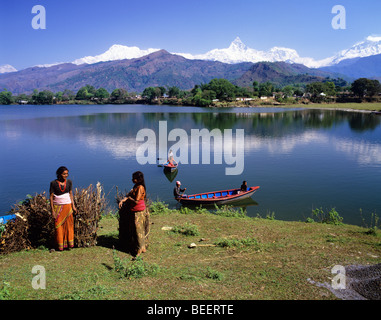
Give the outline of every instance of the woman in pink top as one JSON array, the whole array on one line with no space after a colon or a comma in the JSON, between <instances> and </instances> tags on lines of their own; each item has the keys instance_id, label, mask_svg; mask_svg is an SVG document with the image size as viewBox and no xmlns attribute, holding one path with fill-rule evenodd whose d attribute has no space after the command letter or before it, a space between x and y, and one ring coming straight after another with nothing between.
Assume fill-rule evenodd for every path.
<instances>
[{"instance_id":1,"label":"woman in pink top","mask_svg":"<svg viewBox=\"0 0 381 320\"><path fill-rule=\"evenodd\" d=\"M149 224L149 213L146 204L146 189L143 172L138 171L133 173L132 178L134 185L133 189L119 202L119 238L120 244L123 250L130 253L135 256L139 256L141 253L145 252L148 244Z\"/></svg>"}]
</instances>

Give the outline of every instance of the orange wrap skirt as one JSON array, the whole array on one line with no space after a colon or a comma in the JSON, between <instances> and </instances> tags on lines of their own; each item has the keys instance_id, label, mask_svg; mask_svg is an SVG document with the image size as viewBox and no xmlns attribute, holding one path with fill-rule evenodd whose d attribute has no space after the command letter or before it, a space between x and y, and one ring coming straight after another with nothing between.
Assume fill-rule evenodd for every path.
<instances>
[{"instance_id":1,"label":"orange wrap skirt","mask_svg":"<svg viewBox=\"0 0 381 320\"><path fill-rule=\"evenodd\" d=\"M54 211L58 214L57 218L55 221L56 235L56 239L58 250L62 251L65 248L74 248L74 220L72 206L71 204L63 204L61 205L54 205L53 207Z\"/></svg>"}]
</instances>

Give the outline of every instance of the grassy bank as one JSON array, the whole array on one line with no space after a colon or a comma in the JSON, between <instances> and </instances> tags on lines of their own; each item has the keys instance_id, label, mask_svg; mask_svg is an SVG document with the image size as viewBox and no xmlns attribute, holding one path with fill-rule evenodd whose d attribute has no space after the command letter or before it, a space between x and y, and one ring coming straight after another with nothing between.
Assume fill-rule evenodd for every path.
<instances>
[{"instance_id":1,"label":"grassy bank","mask_svg":"<svg viewBox=\"0 0 381 320\"><path fill-rule=\"evenodd\" d=\"M367 229L356 226L298 222L287 222L268 219L243 217L237 214L233 217L213 214L205 212L199 213L188 211L174 211L151 215L150 245L142 260L131 261L131 256L112 248L118 243L118 221L114 216L101 219L97 246L88 248L77 248L70 251L52 252L45 248L14 253L0 256L0 299L151 299L173 300L214 299L240 300L263 299L337 299L330 291L312 284L307 279L322 283L329 282L332 277L331 270L334 265L375 264L381 262L381 238L379 232L369 233ZM36 275L31 272L34 265L44 266L46 273L46 289L32 289L32 280ZM191 243L197 244L195 248L188 248Z\"/></svg>"}]
</instances>

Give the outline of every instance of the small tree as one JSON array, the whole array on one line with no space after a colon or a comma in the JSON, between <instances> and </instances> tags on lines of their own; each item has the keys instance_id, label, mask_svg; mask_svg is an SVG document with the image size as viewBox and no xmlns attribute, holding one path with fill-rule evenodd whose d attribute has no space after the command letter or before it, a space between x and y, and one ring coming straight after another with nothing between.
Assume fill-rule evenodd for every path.
<instances>
[{"instance_id":1,"label":"small tree","mask_svg":"<svg viewBox=\"0 0 381 320\"><path fill-rule=\"evenodd\" d=\"M0 104L7 105L11 104L13 102L12 93L9 91L5 89L1 92L0 93Z\"/></svg>"},{"instance_id":2,"label":"small tree","mask_svg":"<svg viewBox=\"0 0 381 320\"><path fill-rule=\"evenodd\" d=\"M359 78L352 83L351 87L351 91L357 96L361 98L365 96L367 96L371 97L380 93L381 93L381 85L379 81L377 80L372 80L365 78Z\"/></svg>"},{"instance_id":3,"label":"small tree","mask_svg":"<svg viewBox=\"0 0 381 320\"><path fill-rule=\"evenodd\" d=\"M95 93L95 97L102 100L105 99L109 98L110 96L109 92L105 89L103 88L99 88Z\"/></svg>"},{"instance_id":4,"label":"small tree","mask_svg":"<svg viewBox=\"0 0 381 320\"><path fill-rule=\"evenodd\" d=\"M117 101L121 101L124 100L127 96L128 94L127 90L126 90L122 88L117 88L119 89L114 89L111 94L110 99L114 101L119 100Z\"/></svg>"}]
</instances>

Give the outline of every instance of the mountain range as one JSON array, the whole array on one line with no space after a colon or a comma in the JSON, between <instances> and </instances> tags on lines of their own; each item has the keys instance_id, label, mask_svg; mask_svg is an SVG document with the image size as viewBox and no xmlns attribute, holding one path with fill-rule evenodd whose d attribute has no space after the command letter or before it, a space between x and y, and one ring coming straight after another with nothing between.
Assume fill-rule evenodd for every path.
<instances>
[{"instance_id":1,"label":"mountain range","mask_svg":"<svg viewBox=\"0 0 381 320\"><path fill-rule=\"evenodd\" d=\"M332 57L319 62L322 67L318 68L307 67L318 63L309 58L300 58L296 51L292 49L274 47L267 52L247 48L239 38L235 39L227 49L216 49L200 56L191 56L187 54L173 54L163 50L153 49L141 50L136 47L128 47L115 45L99 56L89 56L67 63L31 67L20 71L14 71L10 65L3 68L10 71L0 75L0 88L5 88L15 94L31 92L35 89L42 90L62 91L66 89L77 91L80 87L89 84L97 88L103 87L110 91L116 88L124 88L130 91L140 92L150 86L176 86L182 89L191 89L197 84L206 83L215 78L224 78L240 86L251 86L253 81L263 82L270 81L281 86L289 84L306 83L323 80L328 77L333 78L341 77L349 81L361 77L381 78L381 38L375 37L368 37L365 41L358 43L348 50L343 51Z\"/></svg>"}]
</instances>

